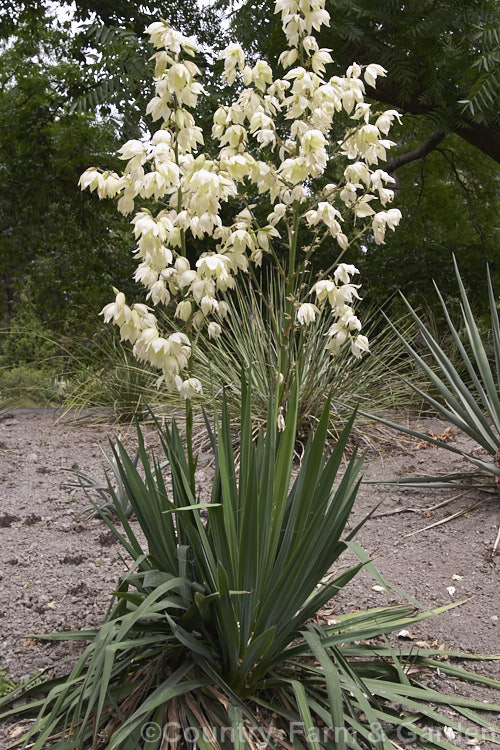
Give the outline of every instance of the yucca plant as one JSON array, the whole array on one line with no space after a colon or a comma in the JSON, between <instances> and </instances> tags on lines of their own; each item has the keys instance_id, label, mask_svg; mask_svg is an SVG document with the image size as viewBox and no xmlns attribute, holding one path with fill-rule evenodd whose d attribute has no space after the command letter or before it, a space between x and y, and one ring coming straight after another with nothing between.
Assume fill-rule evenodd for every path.
<instances>
[{"instance_id":1,"label":"yucca plant","mask_svg":"<svg viewBox=\"0 0 500 750\"><path fill-rule=\"evenodd\" d=\"M480 482L486 481L500 490L500 329L498 310L490 273L487 268L487 282L492 332L489 337L481 333L477 324L455 259L455 271L460 294L462 326L466 334L466 342L460 335L440 291L436 289L449 330L460 359L461 364L457 367L407 300L403 298L426 346L425 351L417 349L397 327L390 323L392 329L412 359L427 379L427 388L408 383L428 405L442 418L454 425L468 435L489 454L489 458L481 458L471 452L461 450L451 443L442 442L411 428L374 416L379 422L463 456L477 469L472 476ZM421 477L419 483L437 483L441 486L458 483L465 477L456 475L444 477Z\"/></svg>"},{"instance_id":2,"label":"yucca plant","mask_svg":"<svg viewBox=\"0 0 500 750\"><path fill-rule=\"evenodd\" d=\"M298 427L300 435L306 435L316 423L330 394L331 402L329 429L332 435L338 435L349 418L348 408L359 404L364 410L380 412L398 408L405 409L415 404L414 393L400 375L411 376L404 348L385 324L379 310L374 307L366 313L365 329L370 341L371 355L357 360L346 347L333 358L325 347L327 332L334 321L333 316L323 315L307 327L296 329L289 339L291 350L289 357L290 366L284 374L283 393L289 394L297 376L299 384L298 407ZM209 410L215 401L219 406L223 390L232 416L237 421L240 402L240 373L242 364L250 372L252 395L252 420L263 425L266 421L269 401L275 391L278 378L280 347L286 325L286 292L284 280L277 274L263 282L253 283L244 278L238 280L235 290L225 298L230 311L223 323L224 335L215 340L200 337L193 354L195 372L203 385L202 403ZM408 337L415 335L418 327L408 317L400 321L401 328ZM367 420L358 418L354 430L359 432L367 428ZM313 284L308 274L304 279L304 287Z\"/></svg>"},{"instance_id":3,"label":"yucca plant","mask_svg":"<svg viewBox=\"0 0 500 750\"><path fill-rule=\"evenodd\" d=\"M147 543L141 544L110 483L107 491L114 499L122 528L103 516L133 560L129 571L121 580L101 629L45 637L89 641L70 675L32 686L29 682L0 701L5 710L0 718L38 714L32 729L14 745L33 748L133 750L252 748L257 746L311 748L394 748L397 739L409 735L423 747L454 748L449 739L455 731L474 739L483 733L499 730L482 712L500 711L500 706L442 694L418 683L423 665L498 688L500 683L431 658L442 651L394 652L387 641L368 644L368 640L411 626L432 612L415 615L413 606L389 606L340 616L331 624L321 624L316 613L363 568L372 564L352 540L357 528L342 538L361 478L362 460L354 452L339 478L338 474L351 425L347 426L330 456L324 454L329 415L327 403L292 483L298 390L292 390L284 432L278 433L273 419L267 420L267 431L254 440L251 419L251 391L242 385L240 468L234 461L229 411L224 405L216 436L211 434L215 458L215 474L209 503L192 492L189 463L176 425L158 431L170 468L170 490L158 458L149 457L139 428L139 467L119 443L112 449L126 492ZM357 553L360 563L340 573L332 572L341 553L348 548ZM449 732L444 740L432 727Z\"/></svg>"}]
</instances>

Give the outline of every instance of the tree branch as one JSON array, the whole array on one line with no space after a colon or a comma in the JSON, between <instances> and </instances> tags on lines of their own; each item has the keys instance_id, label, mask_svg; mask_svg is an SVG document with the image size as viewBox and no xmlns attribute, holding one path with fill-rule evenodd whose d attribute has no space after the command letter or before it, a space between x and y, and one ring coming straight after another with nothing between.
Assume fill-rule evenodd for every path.
<instances>
[{"instance_id":1,"label":"tree branch","mask_svg":"<svg viewBox=\"0 0 500 750\"><path fill-rule=\"evenodd\" d=\"M391 173L405 164L424 158L428 153L435 149L445 136L445 132L437 131L432 134L426 141L416 148L408 152L395 157L386 162L384 169L388 172Z\"/></svg>"},{"instance_id":2,"label":"tree branch","mask_svg":"<svg viewBox=\"0 0 500 750\"><path fill-rule=\"evenodd\" d=\"M475 122L469 126L457 126L454 130L454 132L468 142L482 151L498 163L500 163L500 124L496 122L485 124Z\"/></svg>"},{"instance_id":3,"label":"tree branch","mask_svg":"<svg viewBox=\"0 0 500 750\"><path fill-rule=\"evenodd\" d=\"M457 123L450 128L450 132L454 133L483 152L498 163L500 163L500 125L497 119L487 123L481 123L462 114L462 121ZM367 87L368 94L376 100L394 107L404 114L409 113L415 115L428 115L432 113L433 107L423 104L420 97L419 92L415 91L411 101L403 100L397 87L393 82L384 80L377 84L377 89ZM456 105L449 103L448 108Z\"/></svg>"}]
</instances>

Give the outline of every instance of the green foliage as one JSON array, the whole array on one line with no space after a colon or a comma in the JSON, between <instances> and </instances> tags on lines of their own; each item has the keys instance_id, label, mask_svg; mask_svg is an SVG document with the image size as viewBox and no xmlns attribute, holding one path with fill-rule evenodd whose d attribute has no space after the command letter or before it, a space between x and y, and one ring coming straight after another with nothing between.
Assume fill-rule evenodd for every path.
<instances>
[{"instance_id":1,"label":"green foliage","mask_svg":"<svg viewBox=\"0 0 500 750\"><path fill-rule=\"evenodd\" d=\"M81 195L77 180L85 167L99 155L100 160L114 167L116 143L113 123L96 122L91 116L69 111L70 91L81 81L82 69L72 58L71 42L66 29L61 29L48 14L27 20L16 28L16 36L4 41L0 49L0 129L2 133L0 167L0 315L5 322L16 313L16 304L32 303L39 318L53 331L78 330L79 336L88 319L88 306L99 309L108 296L112 278L127 277L130 266L128 238L124 239L128 221L107 210L95 211L95 201Z\"/></svg>"},{"instance_id":2,"label":"green foliage","mask_svg":"<svg viewBox=\"0 0 500 750\"><path fill-rule=\"evenodd\" d=\"M332 401L329 429L336 434L346 420L347 409L360 404L363 409L378 412L400 408L405 409L414 403L413 392L402 380L401 375L411 376L403 348L384 323L378 309L365 312L364 330L370 341L371 354L358 361L346 347L333 357L325 347L325 337L333 321L333 316L321 316L312 324L298 328L290 339L288 355L289 366L284 368L285 381L282 388L285 396L290 393L297 379L299 384L298 421L300 433L306 436L318 419L330 394ZM201 338L194 353L194 370L202 382L207 408L214 397L220 402L220 384L226 384L224 392L232 415L237 416L241 397L239 373L242 365L250 371L252 394L252 419L261 423L266 421L268 404L274 393L279 371L279 356L283 332L286 328L286 294L283 280L278 274L274 280L268 279L263 290L245 279L239 279L235 294L228 297L229 313L224 322L223 336L214 341ZM416 326L402 319L401 325L410 339ZM354 430L361 431L367 426L357 422ZM312 284L309 277L303 281L306 287Z\"/></svg>"},{"instance_id":3,"label":"green foliage","mask_svg":"<svg viewBox=\"0 0 500 750\"><path fill-rule=\"evenodd\" d=\"M138 365L129 348L121 343L116 330L101 327L91 341L85 341L84 346L78 346L77 342L70 341L67 348L70 360L66 368L68 383L65 399L66 407L79 411L86 409L103 409L105 416L109 418L109 411L117 421L130 421L145 417L148 408L152 408L165 399L154 385L158 376L149 370Z\"/></svg>"},{"instance_id":4,"label":"green foliage","mask_svg":"<svg viewBox=\"0 0 500 750\"><path fill-rule=\"evenodd\" d=\"M52 368L53 360L58 352L56 343L51 337L49 332L37 315L32 303L24 298L19 306L15 315L11 320L8 328L0 332L0 363L2 367L14 367L18 365L35 364L42 369Z\"/></svg>"},{"instance_id":5,"label":"green foliage","mask_svg":"<svg viewBox=\"0 0 500 750\"><path fill-rule=\"evenodd\" d=\"M11 692L16 686L14 682L5 676L7 671L5 668L0 668L0 697L4 696Z\"/></svg>"},{"instance_id":6,"label":"green foliage","mask_svg":"<svg viewBox=\"0 0 500 750\"><path fill-rule=\"evenodd\" d=\"M64 402L66 381L62 378L59 370L48 368L42 369L36 364L27 364L9 368L0 368L0 405L3 407L8 406L27 407L40 407L60 405Z\"/></svg>"},{"instance_id":7,"label":"green foliage","mask_svg":"<svg viewBox=\"0 0 500 750\"><path fill-rule=\"evenodd\" d=\"M425 343L426 351L420 351L401 334L396 327L391 326L408 353L427 378L428 385L426 389L413 387L438 415L450 422L472 438L490 456L489 460L478 457L474 452L466 453L450 443L443 443L428 437L424 434L382 419L378 421L463 456L474 466L479 477L486 475L500 491L500 325L496 298L488 269L488 297L490 309L490 335L486 337L480 333L457 264L454 260L461 305L462 324L467 334L467 344L463 343L440 291L436 288L443 314L455 345L460 355L461 365L459 370L443 350L430 331L408 302L407 306ZM457 478L452 476L440 478L421 478L424 483L448 481L454 483ZM466 378L461 374L465 368Z\"/></svg>"},{"instance_id":8,"label":"green foliage","mask_svg":"<svg viewBox=\"0 0 500 750\"><path fill-rule=\"evenodd\" d=\"M500 96L500 38L498 18L494 13L488 13L477 19L472 36L475 58L472 67L477 75L469 90L467 99L462 102L473 118L480 122L487 123L494 114L494 110Z\"/></svg>"},{"instance_id":9,"label":"green foliage","mask_svg":"<svg viewBox=\"0 0 500 750\"><path fill-rule=\"evenodd\" d=\"M443 694L414 682L406 670L410 664L424 663L468 680L500 687L498 682L429 658L437 654L432 649L418 656L401 649L367 645L366 640L413 625L431 612L415 615L412 606L391 606L340 616L334 625L311 625L308 620L364 566L373 569L370 560L352 540L357 529L342 539L359 483L362 460L353 454L339 482L335 482L352 424L347 426L330 456L325 454L329 405L322 414L315 435L309 440L299 471L293 472L298 395L296 389L290 396L286 428L280 435L270 419L267 431L254 440L250 412L251 391L242 386L241 446L238 470L233 453L229 414L225 406L213 440L215 471L210 502L205 502L191 488L189 465L177 427L157 430L171 472L168 487L158 458L149 458L140 429L138 461L132 460L119 442L112 450L115 467L144 536L145 544L136 535L110 482L100 497L112 499L122 527L102 516L134 561L120 583L101 629L45 637L89 642L69 675L34 686L28 682L0 701L4 718L37 712L37 720L24 738L24 746L39 750L54 742L62 750L81 748L92 739L96 748L159 750L166 727L196 731L200 748L219 748L220 728L235 730L227 747L248 748L265 739L274 748L268 729L276 724L286 742L299 740L312 748L330 748L332 735L338 738L338 746L389 748L392 728L404 726L413 733L417 746L454 748L433 738L424 725L428 720L439 727L458 728L457 719L449 716L450 707L470 721L467 737L477 737L479 727L494 730L494 725L478 712L500 710L500 706ZM361 562L334 578L328 571L347 547L358 556ZM7 708L22 696L24 703Z\"/></svg>"},{"instance_id":10,"label":"green foliage","mask_svg":"<svg viewBox=\"0 0 500 750\"><path fill-rule=\"evenodd\" d=\"M365 300L371 301L383 299L401 290L414 307L424 304L430 306L437 318L441 318L439 305L430 292L435 281L445 298L458 298L452 260L453 251L462 270L470 299L479 315L488 314L487 298L483 292L483 267L488 262L495 285L500 283L500 269L498 250L500 239L497 217L500 210L500 194L498 190L498 168L492 160L479 156L477 151L455 136L451 136L423 160L410 163L397 170L397 202L404 216L396 234L387 233L385 245L375 246L373 242L367 242L355 261L361 272ZM410 150L427 137L428 132L411 117L399 131L397 138L402 140L402 150Z\"/></svg>"},{"instance_id":11,"label":"green foliage","mask_svg":"<svg viewBox=\"0 0 500 750\"><path fill-rule=\"evenodd\" d=\"M38 317L33 305L24 299L24 304L20 305L9 327L0 331L0 403L4 406L8 405L12 406L35 407L59 404L64 400L66 382L64 376L66 364L57 343Z\"/></svg>"}]
</instances>

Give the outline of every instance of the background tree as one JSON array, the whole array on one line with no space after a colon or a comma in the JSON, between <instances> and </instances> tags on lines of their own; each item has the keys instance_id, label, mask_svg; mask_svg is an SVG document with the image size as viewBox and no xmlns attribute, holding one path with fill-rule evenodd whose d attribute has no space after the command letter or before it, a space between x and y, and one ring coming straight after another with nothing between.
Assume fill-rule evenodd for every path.
<instances>
[{"instance_id":1,"label":"background tree","mask_svg":"<svg viewBox=\"0 0 500 750\"><path fill-rule=\"evenodd\" d=\"M96 207L97 197L82 195L78 186L79 175L94 162L119 170L122 164L115 155L122 138L141 137L148 127L141 114L151 94L146 84L151 50L142 35L146 26L168 10L169 21L190 33L195 33L213 46L219 24L209 23L210 10L200 11L196 4L177 2L165 9L164 3L106 2L79 0L74 4L60 0L59 7L45 0L0 0L0 178L0 318L7 322L15 313L20 296L52 330L72 329L88 321L88 309L98 311L109 298L113 282L127 285L131 267L128 220ZM127 115L116 117L118 109Z\"/></svg>"},{"instance_id":2,"label":"background tree","mask_svg":"<svg viewBox=\"0 0 500 750\"><path fill-rule=\"evenodd\" d=\"M112 166L117 161L112 155L116 147L116 126L112 121L105 123L97 121L94 116L70 111L68 90L81 78L81 69L71 56L71 40L67 23L58 23L47 13L38 12L23 18L16 28L16 35L4 39L0 57L0 263L1 287L0 308L3 319L13 317L20 297L33 304L38 316L51 328L63 330L78 319L81 323L88 319L88 307L100 306L116 273L125 278L129 260L129 243L121 238L127 223L110 212L95 211L94 202L81 196L77 183L82 170L98 153Z\"/></svg>"}]
</instances>

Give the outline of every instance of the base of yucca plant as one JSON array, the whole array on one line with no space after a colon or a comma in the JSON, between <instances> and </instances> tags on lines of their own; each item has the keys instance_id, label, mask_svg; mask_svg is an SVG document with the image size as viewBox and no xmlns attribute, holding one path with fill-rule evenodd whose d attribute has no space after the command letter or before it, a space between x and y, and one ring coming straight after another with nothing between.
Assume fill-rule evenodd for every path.
<instances>
[{"instance_id":1,"label":"base of yucca plant","mask_svg":"<svg viewBox=\"0 0 500 750\"><path fill-rule=\"evenodd\" d=\"M175 748L298 748L397 748L406 743L427 748L455 748L454 741L500 743L500 728L485 715L500 712L500 706L461 697L456 690L449 696L425 686L426 673L433 672L467 682L500 688L499 682L455 666L453 657L471 659L495 658L447 653L437 649L393 649L385 637L388 633L413 626L418 621L440 611L415 614L412 607L386 607L340 616L334 626L309 624L275 666L243 698L237 695L217 672L204 663L203 655L180 649L172 631L155 628L153 620L142 623L142 632L129 633L120 648L110 635L124 623L112 615L99 631L52 635L45 638L90 640L83 656L69 675L43 683L37 676L1 699L2 718L15 718L28 728L31 716L38 714L26 736L13 742L11 747L113 750L163 750ZM101 681L96 678L95 665L102 659ZM79 716L68 716L79 702ZM102 679L110 679L103 694ZM120 590L128 589L124 578ZM106 661L112 673L106 676ZM111 667L109 654L116 656Z\"/></svg>"},{"instance_id":2,"label":"base of yucca plant","mask_svg":"<svg viewBox=\"0 0 500 750\"><path fill-rule=\"evenodd\" d=\"M410 736L421 747L451 748L454 734L477 740L487 732L500 745L500 730L487 717L489 712L500 712L500 706L443 694L419 684L423 667L498 689L500 682L453 667L442 650L393 650L387 637L445 609L416 613L413 605L378 608L339 616L334 624L318 624L317 612L363 568L371 569L371 562L352 540L357 530L345 532L361 477L362 461L354 453L346 463L344 456L351 427L348 423L332 453L325 452L329 418L328 404L306 446L298 474L293 469L298 403L297 388L291 393L284 432L277 432L270 403L266 432L254 436L248 387L242 383L238 461L233 453L230 413L225 405L215 435L207 423L213 446L215 471L210 502L201 502L192 488L189 462L177 426L157 429L165 457L150 457L138 428L138 453L131 458L119 441L113 448L113 467L120 484L97 489L103 500L111 500L120 523L101 515L132 559L130 570L119 582L103 625L97 631L41 636L50 639L81 641L87 644L71 673L55 680L24 684L0 700L0 719L36 716L30 731L12 746L34 749L152 750L226 748L391 748ZM347 548L357 553L360 563L333 578L329 573ZM125 510L129 503L147 543L140 542Z\"/></svg>"}]
</instances>

